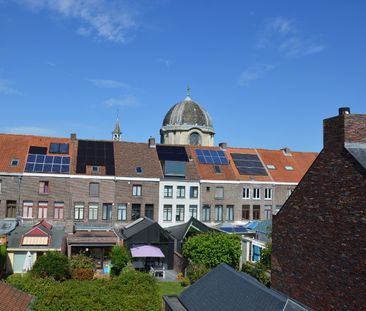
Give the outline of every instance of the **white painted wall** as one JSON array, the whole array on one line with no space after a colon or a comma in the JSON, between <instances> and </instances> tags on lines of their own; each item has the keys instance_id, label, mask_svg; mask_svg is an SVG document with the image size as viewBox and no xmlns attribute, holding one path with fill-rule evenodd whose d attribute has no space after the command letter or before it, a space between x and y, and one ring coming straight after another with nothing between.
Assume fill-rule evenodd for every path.
<instances>
[{"instance_id":1,"label":"white painted wall","mask_svg":"<svg viewBox=\"0 0 366 311\"><path fill-rule=\"evenodd\" d=\"M186 222L190 219L189 206L192 205L197 205L197 219L200 219L200 186L199 182L193 182L182 180L164 180L159 182L159 216L158 220L159 224L163 227L167 227L180 224ZM163 221L163 206L167 204L172 206L172 221ZM185 205L184 216L184 221L176 221L176 205ZM173 186L173 194L172 198L164 198L164 186ZM177 186L185 186L185 198L177 198ZM190 186L194 186L198 187L198 198L190 198Z\"/></svg>"}]
</instances>

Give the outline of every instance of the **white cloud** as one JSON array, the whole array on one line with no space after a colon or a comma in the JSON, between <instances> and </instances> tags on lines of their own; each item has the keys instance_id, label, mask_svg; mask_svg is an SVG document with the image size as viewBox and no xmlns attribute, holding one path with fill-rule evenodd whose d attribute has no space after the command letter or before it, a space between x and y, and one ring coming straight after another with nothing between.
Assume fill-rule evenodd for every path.
<instances>
[{"instance_id":1,"label":"white cloud","mask_svg":"<svg viewBox=\"0 0 366 311\"><path fill-rule=\"evenodd\" d=\"M239 85L246 87L250 86L253 82L263 77L264 76L270 71L274 69L274 66L270 64L254 64L249 67L244 71L241 74L238 81Z\"/></svg>"},{"instance_id":2,"label":"white cloud","mask_svg":"<svg viewBox=\"0 0 366 311\"><path fill-rule=\"evenodd\" d=\"M140 106L140 104L139 100L135 97L131 95L127 95L117 98L112 98L108 99L103 102L103 105L107 107L135 107Z\"/></svg>"},{"instance_id":3,"label":"white cloud","mask_svg":"<svg viewBox=\"0 0 366 311\"><path fill-rule=\"evenodd\" d=\"M108 0L14 0L20 4L24 5L35 11L43 10L48 10L59 14L66 18L72 18L80 20L82 24L76 31L77 34L85 36L95 36L119 43L125 43L129 41L129 32L137 28L136 17L137 13L127 0L112 1Z\"/></svg>"},{"instance_id":4,"label":"white cloud","mask_svg":"<svg viewBox=\"0 0 366 311\"><path fill-rule=\"evenodd\" d=\"M0 94L11 95L20 95L21 93L20 91L11 86L11 84L8 80L0 79Z\"/></svg>"},{"instance_id":5,"label":"white cloud","mask_svg":"<svg viewBox=\"0 0 366 311\"><path fill-rule=\"evenodd\" d=\"M129 88L129 85L123 82L118 81L114 80L102 79L89 79L90 82L94 85L101 88L122 88L124 89Z\"/></svg>"},{"instance_id":6,"label":"white cloud","mask_svg":"<svg viewBox=\"0 0 366 311\"><path fill-rule=\"evenodd\" d=\"M22 134L37 135L41 135L50 136L55 134L55 131L50 129L38 127L28 126L17 126L13 127L5 127L4 130L5 133L16 134Z\"/></svg>"},{"instance_id":7,"label":"white cloud","mask_svg":"<svg viewBox=\"0 0 366 311\"><path fill-rule=\"evenodd\" d=\"M257 47L263 49L271 49L277 51L281 55L287 57L298 57L305 56L322 52L326 47L320 43L316 39L303 35L295 25L295 21L278 16L267 21L263 29L259 32L258 37Z\"/></svg>"},{"instance_id":8,"label":"white cloud","mask_svg":"<svg viewBox=\"0 0 366 311\"><path fill-rule=\"evenodd\" d=\"M279 45L278 50L286 56L291 57L297 57L314 54L319 53L323 51L325 47L322 45L311 41L313 40L302 40L299 38L295 37L291 37L291 38L285 40Z\"/></svg>"}]
</instances>

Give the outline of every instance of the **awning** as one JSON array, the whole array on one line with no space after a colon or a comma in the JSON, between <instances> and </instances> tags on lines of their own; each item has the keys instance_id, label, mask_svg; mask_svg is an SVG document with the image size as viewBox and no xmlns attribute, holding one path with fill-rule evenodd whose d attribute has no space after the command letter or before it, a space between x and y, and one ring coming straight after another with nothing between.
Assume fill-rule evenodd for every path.
<instances>
[{"instance_id":1,"label":"awning","mask_svg":"<svg viewBox=\"0 0 366 311\"><path fill-rule=\"evenodd\" d=\"M145 245L136 247L130 249L132 257L165 257L165 256L159 248L154 246L148 245Z\"/></svg>"}]
</instances>

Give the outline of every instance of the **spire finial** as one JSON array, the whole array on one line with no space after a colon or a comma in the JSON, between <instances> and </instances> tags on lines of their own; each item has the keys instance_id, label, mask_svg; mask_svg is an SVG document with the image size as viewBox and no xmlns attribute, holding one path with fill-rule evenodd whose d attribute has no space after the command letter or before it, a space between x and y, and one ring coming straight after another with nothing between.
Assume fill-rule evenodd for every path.
<instances>
[{"instance_id":1,"label":"spire finial","mask_svg":"<svg viewBox=\"0 0 366 311\"><path fill-rule=\"evenodd\" d=\"M117 141L121 140L121 135L122 133L120 129L119 116L119 109L117 109L117 117L114 130L113 129L112 136L112 140Z\"/></svg>"},{"instance_id":2,"label":"spire finial","mask_svg":"<svg viewBox=\"0 0 366 311\"><path fill-rule=\"evenodd\" d=\"M191 100L190 91L191 90L189 84L187 86L187 91L185 100Z\"/></svg>"}]
</instances>

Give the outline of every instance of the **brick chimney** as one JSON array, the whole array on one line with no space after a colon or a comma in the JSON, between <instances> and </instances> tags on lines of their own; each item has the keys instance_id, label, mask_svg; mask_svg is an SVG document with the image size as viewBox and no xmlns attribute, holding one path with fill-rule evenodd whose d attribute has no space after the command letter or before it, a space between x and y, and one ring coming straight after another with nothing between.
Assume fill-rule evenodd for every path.
<instances>
[{"instance_id":1,"label":"brick chimney","mask_svg":"<svg viewBox=\"0 0 366 311\"><path fill-rule=\"evenodd\" d=\"M366 143L366 115L354 114L350 114L350 107L343 107L339 108L339 112L338 116L326 119L323 122L324 134L324 151L339 151L343 150L345 143Z\"/></svg>"}]
</instances>

